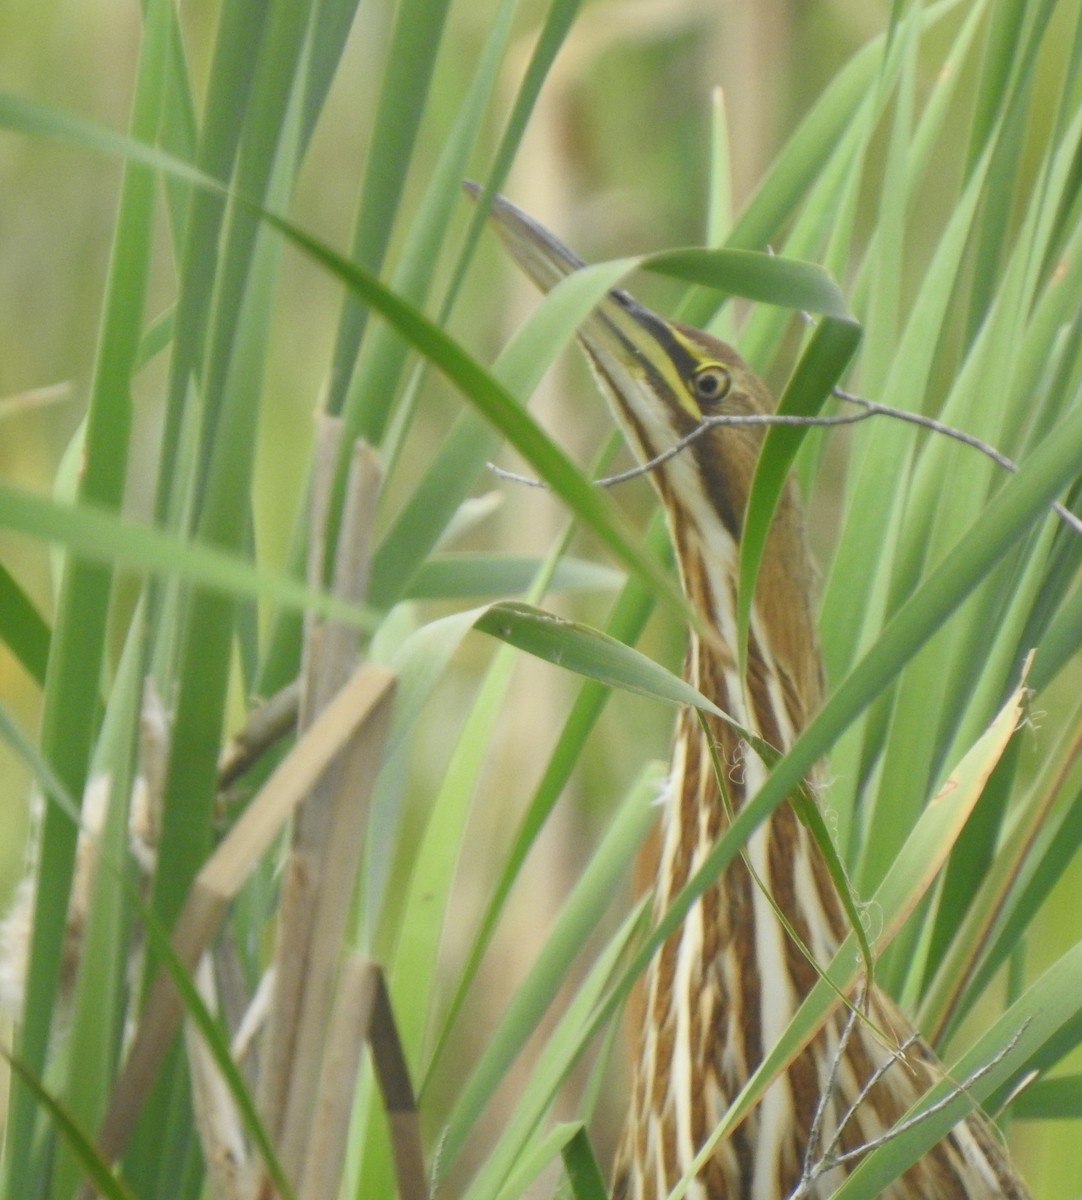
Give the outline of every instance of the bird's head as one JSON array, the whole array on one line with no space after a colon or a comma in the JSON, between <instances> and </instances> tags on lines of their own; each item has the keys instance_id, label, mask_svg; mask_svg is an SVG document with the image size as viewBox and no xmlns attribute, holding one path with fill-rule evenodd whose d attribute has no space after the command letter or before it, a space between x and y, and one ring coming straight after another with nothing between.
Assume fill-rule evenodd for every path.
<instances>
[{"instance_id":1,"label":"bird's head","mask_svg":"<svg viewBox=\"0 0 1082 1200\"><path fill-rule=\"evenodd\" d=\"M688 597L723 639L732 643L736 567L746 506L763 434L762 425L719 424L701 428L708 417L768 413L775 408L769 390L732 347L705 332L659 316L619 289L608 292L578 330L578 339L636 456L647 465L700 429L677 454L650 468L648 475L665 506ZM813 705L818 696L819 666L810 600L811 574L803 539L802 518L793 488L784 490L760 569L756 603L761 638L773 643L769 653L786 674L800 677L795 684ZM507 200L495 198L490 216L505 246L531 280L545 292L585 264L548 231ZM799 726L807 712L793 713ZM466 188L476 196L476 184Z\"/></svg>"},{"instance_id":2,"label":"bird's head","mask_svg":"<svg viewBox=\"0 0 1082 1200\"><path fill-rule=\"evenodd\" d=\"M640 462L650 463L701 426L709 417L770 412L773 407L769 391L732 347L705 332L662 317L636 302L627 292L617 289L606 294L578 331L578 339L619 423ZM704 503L734 543L738 542L753 471L763 435L760 426L725 425L706 429L678 454L648 472L669 512L701 523ZM586 265L553 235L510 202L496 197L490 216L509 253L543 292ZM476 195L476 185L466 185Z\"/></svg>"}]
</instances>

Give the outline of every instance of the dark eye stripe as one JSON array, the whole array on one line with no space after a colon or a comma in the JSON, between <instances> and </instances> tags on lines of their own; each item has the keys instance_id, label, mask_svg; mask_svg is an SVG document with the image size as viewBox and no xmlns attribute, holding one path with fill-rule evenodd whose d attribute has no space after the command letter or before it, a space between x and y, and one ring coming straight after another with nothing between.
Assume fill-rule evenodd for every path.
<instances>
[{"instance_id":1,"label":"dark eye stripe","mask_svg":"<svg viewBox=\"0 0 1082 1200\"><path fill-rule=\"evenodd\" d=\"M603 322L653 382L655 395L666 400L669 415L673 420L674 436L681 436L694 426L695 420L678 397L674 395L670 384L658 369L642 351L602 310L594 315ZM645 326L665 351L682 381L690 378L701 365L701 360L697 359L674 337L666 323L648 310L642 308L628 298L628 304L635 310L633 314L640 323ZM621 407L626 409L626 405L621 399Z\"/></svg>"},{"instance_id":2,"label":"dark eye stripe","mask_svg":"<svg viewBox=\"0 0 1082 1200\"><path fill-rule=\"evenodd\" d=\"M649 331L662 347L682 379L687 379L695 374L703 362L689 351L677 338L666 323L652 314L648 314L652 319L649 324Z\"/></svg>"}]
</instances>

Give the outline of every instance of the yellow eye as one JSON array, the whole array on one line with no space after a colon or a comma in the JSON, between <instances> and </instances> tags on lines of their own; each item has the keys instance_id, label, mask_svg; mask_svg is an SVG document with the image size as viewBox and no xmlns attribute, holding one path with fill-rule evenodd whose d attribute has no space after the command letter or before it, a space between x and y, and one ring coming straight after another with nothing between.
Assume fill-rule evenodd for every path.
<instances>
[{"instance_id":1,"label":"yellow eye","mask_svg":"<svg viewBox=\"0 0 1082 1200\"><path fill-rule=\"evenodd\" d=\"M692 377L692 387L697 400L707 405L716 403L725 397L730 390L732 381L730 373L723 367L717 364L708 364L698 369Z\"/></svg>"}]
</instances>

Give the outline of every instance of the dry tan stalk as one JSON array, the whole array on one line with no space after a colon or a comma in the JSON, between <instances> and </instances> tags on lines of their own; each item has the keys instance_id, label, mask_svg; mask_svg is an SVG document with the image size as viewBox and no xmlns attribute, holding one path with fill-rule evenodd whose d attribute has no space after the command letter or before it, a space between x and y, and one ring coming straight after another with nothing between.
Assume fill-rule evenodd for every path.
<instances>
[{"instance_id":1,"label":"dry tan stalk","mask_svg":"<svg viewBox=\"0 0 1082 1200\"><path fill-rule=\"evenodd\" d=\"M349 603L362 604L367 594L374 520L383 472L376 454L366 443L358 442L353 447L340 529L337 541L331 590L335 596ZM309 627L319 627L321 635L318 651L307 645L301 715L302 727L306 726L336 692L357 656L358 631L354 626L312 620ZM315 819L307 807L299 818L302 823ZM311 580L313 586L321 586L323 576L322 572Z\"/></svg>"},{"instance_id":2,"label":"dry tan stalk","mask_svg":"<svg viewBox=\"0 0 1082 1200\"><path fill-rule=\"evenodd\" d=\"M293 1182L303 1178L306 1156L312 1138L315 1098L326 1049L326 1037L334 1000L338 970L373 791L391 718L388 704L345 751L333 779L334 788L323 856L320 865L314 924L306 947L307 963L284 1121L279 1144L282 1167Z\"/></svg>"},{"instance_id":3,"label":"dry tan stalk","mask_svg":"<svg viewBox=\"0 0 1082 1200\"><path fill-rule=\"evenodd\" d=\"M314 869L306 856L293 851L285 864L280 889L279 914L273 963L274 979L267 1001L267 1015L260 1051L260 1067L256 1090L259 1113L269 1136L276 1145L280 1145L295 1050L295 1038L304 987L304 977L308 967L305 939L310 928Z\"/></svg>"},{"instance_id":4,"label":"dry tan stalk","mask_svg":"<svg viewBox=\"0 0 1082 1200\"><path fill-rule=\"evenodd\" d=\"M283 1167L290 1179L299 1179L303 1168L303 1140L296 1129L291 1137L284 1136L287 1103L308 1113L319 1070L319 1059L300 1062L297 1046L302 1020L312 1020L323 1031L330 1011L332 974L329 970L313 971L311 959L332 804L334 781L329 777L304 805L294 826L292 848L285 869L274 959L278 969L269 1010L264 1056L258 1084L258 1106L269 1134L283 1150ZM358 602L364 598L371 527L381 473L373 451L359 443L354 449L336 556L335 593L341 598ZM336 689L356 655L356 633L309 618L305 636L300 723L304 729ZM339 451L342 423L328 418L317 431L317 451L313 487L308 579L315 586L323 586L323 557L330 488ZM305 1038L306 1048L313 1049L314 1036ZM352 875L345 889L352 893Z\"/></svg>"},{"instance_id":5,"label":"dry tan stalk","mask_svg":"<svg viewBox=\"0 0 1082 1200\"><path fill-rule=\"evenodd\" d=\"M379 967L360 955L352 954L343 962L333 1011L327 1034L326 1049L313 1114L311 1138L298 1200L320 1200L337 1194L340 1186L360 1062L369 1031L379 976Z\"/></svg>"},{"instance_id":6,"label":"dry tan stalk","mask_svg":"<svg viewBox=\"0 0 1082 1200\"><path fill-rule=\"evenodd\" d=\"M234 896L256 862L268 848L286 820L304 798L303 789L311 790L337 761L345 748L355 742L370 724L385 721L395 681L390 671L373 663L361 666L304 734L205 865L198 878L208 886ZM272 790L272 785L280 778L282 783Z\"/></svg>"},{"instance_id":7,"label":"dry tan stalk","mask_svg":"<svg viewBox=\"0 0 1082 1200\"><path fill-rule=\"evenodd\" d=\"M232 1036L230 1051L237 1064L243 1064L255 1051L255 1042L265 1025L271 991L274 985L275 975L275 968L271 967L262 976Z\"/></svg>"},{"instance_id":8,"label":"dry tan stalk","mask_svg":"<svg viewBox=\"0 0 1082 1200\"><path fill-rule=\"evenodd\" d=\"M288 754L198 874L172 937L173 952L191 972L214 936L226 908L257 860L263 855L282 826L358 731L373 721L384 723L393 689L393 676L384 668L368 664L359 670ZM142 1017L99 1135L99 1145L104 1157L111 1162L122 1152L154 1079L181 1021L182 1003L169 973L159 967Z\"/></svg>"},{"instance_id":9,"label":"dry tan stalk","mask_svg":"<svg viewBox=\"0 0 1082 1200\"><path fill-rule=\"evenodd\" d=\"M190 1021L185 1023L185 1043L191 1080L193 1108L212 1193L219 1200L241 1200L248 1193L250 1166L241 1119L229 1090L196 1027ZM211 1011L217 1006L216 991L210 960L205 954L197 967L196 982L201 996Z\"/></svg>"},{"instance_id":10,"label":"dry tan stalk","mask_svg":"<svg viewBox=\"0 0 1082 1200\"><path fill-rule=\"evenodd\" d=\"M342 965L326 1040L326 1053L312 1110L307 1160L298 1200L317 1200L338 1194L348 1142L350 1121L363 1045L368 1042L380 1091L388 1115L399 1200L429 1200L418 1112L406 1061L397 1030L382 966L360 955L351 953ZM274 1193L266 1177L255 1194L258 1200L272 1200Z\"/></svg>"}]
</instances>

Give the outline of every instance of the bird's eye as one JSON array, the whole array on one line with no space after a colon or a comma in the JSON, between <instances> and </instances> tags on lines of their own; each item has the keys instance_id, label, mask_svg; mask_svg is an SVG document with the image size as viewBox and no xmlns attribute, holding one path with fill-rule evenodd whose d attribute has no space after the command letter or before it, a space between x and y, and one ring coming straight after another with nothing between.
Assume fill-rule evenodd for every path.
<instances>
[{"instance_id":1,"label":"bird's eye","mask_svg":"<svg viewBox=\"0 0 1082 1200\"><path fill-rule=\"evenodd\" d=\"M692 378L692 385L695 396L701 402L708 404L716 403L725 397L730 389L732 382L730 372L718 364L710 364L702 367L695 372Z\"/></svg>"}]
</instances>

